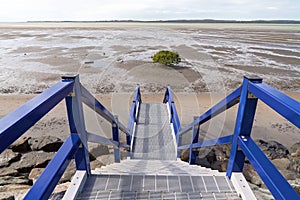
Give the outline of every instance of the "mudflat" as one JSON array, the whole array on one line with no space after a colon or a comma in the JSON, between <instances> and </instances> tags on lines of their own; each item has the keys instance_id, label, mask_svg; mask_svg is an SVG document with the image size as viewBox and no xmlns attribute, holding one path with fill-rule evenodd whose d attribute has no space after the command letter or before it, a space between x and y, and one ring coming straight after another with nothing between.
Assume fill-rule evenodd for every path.
<instances>
[{"instance_id":1,"label":"mudflat","mask_svg":"<svg viewBox=\"0 0 300 200\"><path fill-rule=\"evenodd\" d=\"M61 79L61 75L68 73L78 73L83 85L94 94L115 114L119 115L122 122L127 124L128 115L133 91L136 84L140 84L145 102L161 102L166 85L170 84L176 98L176 103L183 126L188 124L194 116L198 116L227 94L240 85L244 75L256 75L262 77L265 82L299 100L300 94L300 25L232 24L184 24L118 23L17 23L15 24L0 24L0 104L0 118ZM261 103L259 103L253 131L253 137L269 140L277 140L283 144L290 146L300 139L299 130L280 117ZM41 135L54 134L64 139L69 133L64 103L62 103L25 134ZM216 135L232 133L236 114L236 107L224 115L218 117L218 119L203 126L203 131ZM178 66L170 67L152 63L151 57L155 52L166 49L177 51L183 60ZM101 118L95 117L93 113L86 108L87 127L101 134L110 134L110 127Z\"/></svg>"}]
</instances>

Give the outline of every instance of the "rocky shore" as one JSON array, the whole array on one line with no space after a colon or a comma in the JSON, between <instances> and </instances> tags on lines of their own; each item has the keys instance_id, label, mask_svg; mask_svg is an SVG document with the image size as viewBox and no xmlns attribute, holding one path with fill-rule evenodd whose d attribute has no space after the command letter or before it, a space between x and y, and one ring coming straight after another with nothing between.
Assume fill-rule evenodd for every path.
<instances>
[{"instance_id":1,"label":"rocky shore","mask_svg":"<svg viewBox=\"0 0 300 200\"><path fill-rule=\"evenodd\" d=\"M272 141L256 140L256 142L260 148L282 174L300 195L300 142L294 144L288 149L283 145L276 141ZM198 155L196 160L196 164L209 168L223 172L225 172L227 167L228 161L230 155L230 151L231 145L222 145L220 146L207 147L196 150L198 151ZM246 160L243 172L244 175L256 195L257 199L264 200L269 200L273 198L269 191L264 184L252 166L247 159ZM189 149L182 154L181 160L188 161Z\"/></svg>"},{"instance_id":2,"label":"rocky shore","mask_svg":"<svg viewBox=\"0 0 300 200\"><path fill-rule=\"evenodd\" d=\"M63 143L61 139L51 136L45 136L41 137L22 137L13 144L0 155L0 200L6 200L23 199L24 196L43 171ZM114 162L110 149L106 146L98 144L90 144L89 147L91 166L92 169ZM55 189L50 199L61 199L69 185L72 177L76 170L75 162L72 160L66 171L63 175Z\"/></svg>"},{"instance_id":3,"label":"rocky shore","mask_svg":"<svg viewBox=\"0 0 300 200\"><path fill-rule=\"evenodd\" d=\"M22 199L27 192L43 171L49 162L63 143L61 139L51 136L44 136L42 137L23 137L18 140L0 155L0 200L7 200ZM256 142L262 150L288 181L300 195L300 142L294 144L289 149L278 142L272 141L257 140ZM222 145L198 149L198 155L196 160L196 164L224 172L226 169L230 153L230 145ZM268 200L273 198L270 193L247 159L246 161L243 173L253 190L258 199ZM91 164L92 169L101 167L101 166L113 163L113 158L112 151L109 147L98 144L90 144L89 148ZM71 162L69 166L59 182L50 199L61 199L64 193L67 189L76 170L75 162ZM188 151L183 151L181 159L188 162Z\"/></svg>"}]
</instances>

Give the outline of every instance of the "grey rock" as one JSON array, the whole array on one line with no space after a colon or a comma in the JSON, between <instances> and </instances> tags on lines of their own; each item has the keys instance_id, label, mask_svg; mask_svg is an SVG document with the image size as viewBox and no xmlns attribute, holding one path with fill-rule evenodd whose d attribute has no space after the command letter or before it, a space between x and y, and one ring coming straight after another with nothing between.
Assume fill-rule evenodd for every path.
<instances>
[{"instance_id":1,"label":"grey rock","mask_svg":"<svg viewBox=\"0 0 300 200\"><path fill-rule=\"evenodd\" d=\"M13 195L9 193L10 194L0 193L1 197L0 196L0 200L15 200L15 199L14 195Z\"/></svg>"},{"instance_id":2,"label":"grey rock","mask_svg":"<svg viewBox=\"0 0 300 200\"><path fill-rule=\"evenodd\" d=\"M3 176L1 177L0 178L0 186L4 185L15 184L19 184L32 185L32 181L31 181L25 177L23 176L17 177L7 176Z\"/></svg>"},{"instance_id":3,"label":"grey rock","mask_svg":"<svg viewBox=\"0 0 300 200\"><path fill-rule=\"evenodd\" d=\"M21 173L30 173L30 171L34 168L43 168L47 165L54 155L54 153L50 152L37 151L34 151L30 152L23 154L19 162L15 162L11 164L11 167L17 170Z\"/></svg>"},{"instance_id":4,"label":"grey rock","mask_svg":"<svg viewBox=\"0 0 300 200\"><path fill-rule=\"evenodd\" d=\"M107 155L109 154L109 150L108 146L102 145L103 144L90 143L88 147L89 149L89 156L91 161L95 160L98 157L103 155Z\"/></svg>"},{"instance_id":5,"label":"grey rock","mask_svg":"<svg viewBox=\"0 0 300 200\"><path fill-rule=\"evenodd\" d=\"M6 168L4 168L0 169L0 177L3 176L18 176L19 174L19 172L15 169L8 167Z\"/></svg>"},{"instance_id":6,"label":"grey rock","mask_svg":"<svg viewBox=\"0 0 300 200\"><path fill-rule=\"evenodd\" d=\"M298 142L294 144L290 147L290 153L295 153L300 147L300 142Z\"/></svg>"},{"instance_id":7,"label":"grey rock","mask_svg":"<svg viewBox=\"0 0 300 200\"><path fill-rule=\"evenodd\" d=\"M112 154L108 154L110 155L104 155L97 157L97 160L104 164L105 165L113 164L114 162L114 155Z\"/></svg>"},{"instance_id":8,"label":"grey rock","mask_svg":"<svg viewBox=\"0 0 300 200\"><path fill-rule=\"evenodd\" d=\"M297 158L292 158L290 163L288 169L292 170L298 174L299 177L300 171L300 157L295 157Z\"/></svg>"},{"instance_id":9,"label":"grey rock","mask_svg":"<svg viewBox=\"0 0 300 200\"><path fill-rule=\"evenodd\" d=\"M20 138L11 145L10 146L9 148L13 150L12 151L16 152L20 152L23 153L29 151L30 151L30 147L28 143L28 140L31 138L29 137L22 137Z\"/></svg>"},{"instance_id":10,"label":"grey rock","mask_svg":"<svg viewBox=\"0 0 300 200\"><path fill-rule=\"evenodd\" d=\"M90 162L90 166L92 170L93 169L99 168L105 165L100 161L96 159L96 160Z\"/></svg>"},{"instance_id":11,"label":"grey rock","mask_svg":"<svg viewBox=\"0 0 300 200\"><path fill-rule=\"evenodd\" d=\"M249 163L245 163L243 171L243 173L247 181L260 187L263 183L261 179L253 168Z\"/></svg>"},{"instance_id":12,"label":"grey rock","mask_svg":"<svg viewBox=\"0 0 300 200\"><path fill-rule=\"evenodd\" d=\"M287 158L279 158L281 159L277 159L271 160L274 165L275 165L277 169L280 169L285 170L289 168L291 161Z\"/></svg>"},{"instance_id":13,"label":"grey rock","mask_svg":"<svg viewBox=\"0 0 300 200\"><path fill-rule=\"evenodd\" d=\"M31 181L32 179L33 184L35 182L44 170L46 168L33 168L30 173L28 177Z\"/></svg>"},{"instance_id":14,"label":"grey rock","mask_svg":"<svg viewBox=\"0 0 300 200\"><path fill-rule=\"evenodd\" d=\"M0 168L3 167L9 166L11 163L19 160L21 155L19 153L15 152L14 153L11 149L7 149L1 153L0 156Z\"/></svg>"},{"instance_id":15,"label":"grey rock","mask_svg":"<svg viewBox=\"0 0 300 200\"><path fill-rule=\"evenodd\" d=\"M32 138L28 140L28 142L30 146L31 150L35 151L39 151L42 150L46 152L57 152L59 148L60 148L63 143L64 142L60 139L56 137L50 136L44 136L42 137Z\"/></svg>"},{"instance_id":16,"label":"grey rock","mask_svg":"<svg viewBox=\"0 0 300 200\"><path fill-rule=\"evenodd\" d=\"M274 159L283 158L287 158L289 153L289 150L283 145L275 141L271 141L267 142L263 140L257 140L256 142L258 145L269 159L273 160Z\"/></svg>"},{"instance_id":17,"label":"grey rock","mask_svg":"<svg viewBox=\"0 0 300 200\"><path fill-rule=\"evenodd\" d=\"M12 184L8 184L10 185L4 185L0 187L0 200L1 198L3 199L7 198L16 199L23 199L25 195L31 187L30 185Z\"/></svg>"},{"instance_id":18,"label":"grey rock","mask_svg":"<svg viewBox=\"0 0 300 200\"><path fill-rule=\"evenodd\" d=\"M63 183L70 181L71 181L71 180L74 175L76 171L76 166L74 160L72 160L64 173L61 178L59 182L60 184Z\"/></svg>"}]
</instances>

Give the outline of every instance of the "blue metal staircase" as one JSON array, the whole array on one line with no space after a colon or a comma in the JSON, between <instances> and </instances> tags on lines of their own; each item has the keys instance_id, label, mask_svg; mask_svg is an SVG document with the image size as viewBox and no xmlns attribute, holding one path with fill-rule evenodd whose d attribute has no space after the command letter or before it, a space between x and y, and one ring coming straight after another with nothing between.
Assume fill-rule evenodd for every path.
<instances>
[{"instance_id":1,"label":"blue metal staircase","mask_svg":"<svg viewBox=\"0 0 300 200\"><path fill-rule=\"evenodd\" d=\"M142 102L139 85L136 88L127 127L119 122L117 116L113 115L80 84L78 75L66 76L59 82L0 120L0 152L2 152L62 100L65 99L67 108L70 130L70 135L24 198L27 199L48 199L71 160L75 159L77 171L63 199L256 199L242 174L244 162L247 158L276 199L300 199L299 195L294 190L268 159L251 138L251 132L258 98L299 128L300 124L300 103L264 83L257 77L245 78L242 85L213 107L185 127L181 127L180 122L170 87L167 87L163 102L159 104L149 104ZM239 103L235 128L233 134L205 141L199 141L200 125ZM196 148L224 144L232 144L227 171L224 173L194 165L197 155ZM90 169L88 150L88 142L94 142L113 146L115 163L95 170ZM86 131L82 106L84 104L91 108L112 125L112 138L107 138ZM190 149L189 164L180 160L181 150ZM193 132L190 144L182 145L182 137L189 132ZM127 150L127 159L121 161L120 148ZM126 143L120 142L120 136L123 132L126 137Z\"/></svg>"}]
</instances>

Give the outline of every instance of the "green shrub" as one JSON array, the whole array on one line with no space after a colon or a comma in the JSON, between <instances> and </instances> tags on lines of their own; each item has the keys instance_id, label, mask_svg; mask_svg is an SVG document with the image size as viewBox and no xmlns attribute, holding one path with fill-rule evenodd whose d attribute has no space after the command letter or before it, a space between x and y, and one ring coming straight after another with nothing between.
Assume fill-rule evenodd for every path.
<instances>
[{"instance_id":1,"label":"green shrub","mask_svg":"<svg viewBox=\"0 0 300 200\"><path fill-rule=\"evenodd\" d=\"M178 53L170 51L160 51L156 53L155 53L153 57L152 58L154 63L158 63L170 66L170 65L179 64L177 63L181 62L181 58L180 58Z\"/></svg>"}]
</instances>

